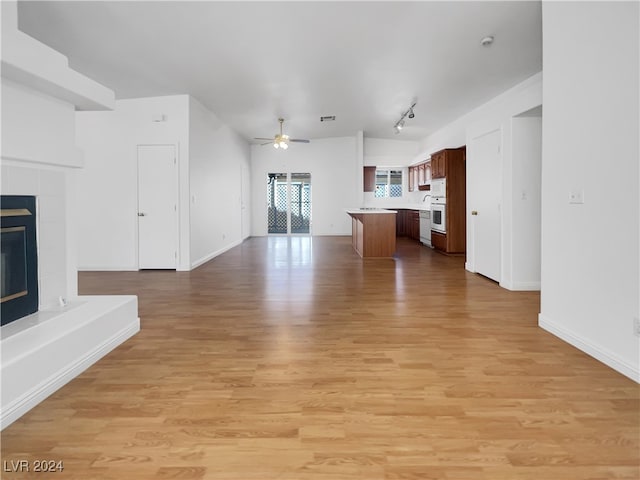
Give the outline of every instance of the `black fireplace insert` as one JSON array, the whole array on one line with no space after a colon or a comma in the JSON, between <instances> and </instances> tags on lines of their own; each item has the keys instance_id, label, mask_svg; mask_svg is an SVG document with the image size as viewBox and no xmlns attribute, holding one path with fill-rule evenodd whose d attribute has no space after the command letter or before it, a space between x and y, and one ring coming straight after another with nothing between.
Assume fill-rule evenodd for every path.
<instances>
[{"instance_id":1,"label":"black fireplace insert","mask_svg":"<svg viewBox=\"0 0 640 480\"><path fill-rule=\"evenodd\" d=\"M0 314L1 326L23 317L38 311L38 272L36 230L36 198L32 196L15 196L1 195L0 200L0 221L1 225L0 234L0 285L1 293Z\"/></svg>"}]
</instances>

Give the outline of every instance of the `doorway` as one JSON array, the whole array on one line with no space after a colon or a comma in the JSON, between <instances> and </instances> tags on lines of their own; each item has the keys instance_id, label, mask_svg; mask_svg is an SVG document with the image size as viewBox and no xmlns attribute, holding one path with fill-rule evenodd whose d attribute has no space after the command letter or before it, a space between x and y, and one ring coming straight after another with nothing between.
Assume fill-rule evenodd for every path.
<instances>
[{"instance_id":1,"label":"doorway","mask_svg":"<svg viewBox=\"0 0 640 480\"><path fill-rule=\"evenodd\" d=\"M501 167L501 130L497 129L472 139L470 146L473 153L473 161L467 162L467 177L474 179L470 186L469 196L472 200L471 209L471 226L473 230L473 245L474 271L497 282L501 282L501 200L502 190Z\"/></svg>"},{"instance_id":2,"label":"doorway","mask_svg":"<svg viewBox=\"0 0 640 480\"><path fill-rule=\"evenodd\" d=\"M267 193L267 233L272 234L311 234L311 214L312 210L311 193L311 173L267 173L268 184Z\"/></svg>"},{"instance_id":3,"label":"doorway","mask_svg":"<svg viewBox=\"0 0 640 480\"><path fill-rule=\"evenodd\" d=\"M177 261L177 185L175 146L171 145L138 145L138 269L176 269Z\"/></svg>"}]
</instances>

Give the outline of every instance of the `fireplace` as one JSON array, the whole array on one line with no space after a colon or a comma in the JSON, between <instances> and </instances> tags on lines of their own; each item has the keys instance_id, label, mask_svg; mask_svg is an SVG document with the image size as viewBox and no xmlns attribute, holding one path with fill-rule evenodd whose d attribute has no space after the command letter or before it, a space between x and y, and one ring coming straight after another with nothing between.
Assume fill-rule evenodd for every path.
<instances>
[{"instance_id":1,"label":"fireplace","mask_svg":"<svg viewBox=\"0 0 640 480\"><path fill-rule=\"evenodd\" d=\"M0 315L1 325L7 324L37 311L39 302L38 291L38 275L36 229L36 196L17 196L1 195L0 200L0 219L1 223L0 238L0 278L1 292Z\"/></svg>"}]
</instances>

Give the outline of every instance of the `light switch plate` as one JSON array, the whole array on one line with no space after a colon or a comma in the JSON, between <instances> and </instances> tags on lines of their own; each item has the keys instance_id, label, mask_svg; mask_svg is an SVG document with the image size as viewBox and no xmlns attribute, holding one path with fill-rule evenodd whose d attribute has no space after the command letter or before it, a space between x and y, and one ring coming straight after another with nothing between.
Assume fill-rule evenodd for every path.
<instances>
[{"instance_id":1,"label":"light switch plate","mask_svg":"<svg viewBox=\"0 0 640 480\"><path fill-rule=\"evenodd\" d=\"M572 204L583 204L584 202L584 194L583 190L572 190L569 195L569 203Z\"/></svg>"}]
</instances>

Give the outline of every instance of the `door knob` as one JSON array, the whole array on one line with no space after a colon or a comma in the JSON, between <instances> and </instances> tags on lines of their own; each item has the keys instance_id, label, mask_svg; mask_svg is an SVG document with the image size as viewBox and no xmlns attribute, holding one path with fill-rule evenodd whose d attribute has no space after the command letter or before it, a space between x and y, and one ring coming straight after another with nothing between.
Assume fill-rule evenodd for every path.
<instances>
[{"instance_id":1,"label":"door knob","mask_svg":"<svg viewBox=\"0 0 640 480\"><path fill-rule=\"evenodd\" d=\"M139 212L138 215L140 217L146 216L146 213Z\"/></svg>"},{"instance_id":2,"label":"door knob","mask_svg":"<svg viewBox=\"0 0 640 480\"><path fill-rule=\"evenodd\" d=\"M471 215L476 216L478 215L478 212L474 210L472 212L471 210Z\"/></svg>"}]
</instances>

